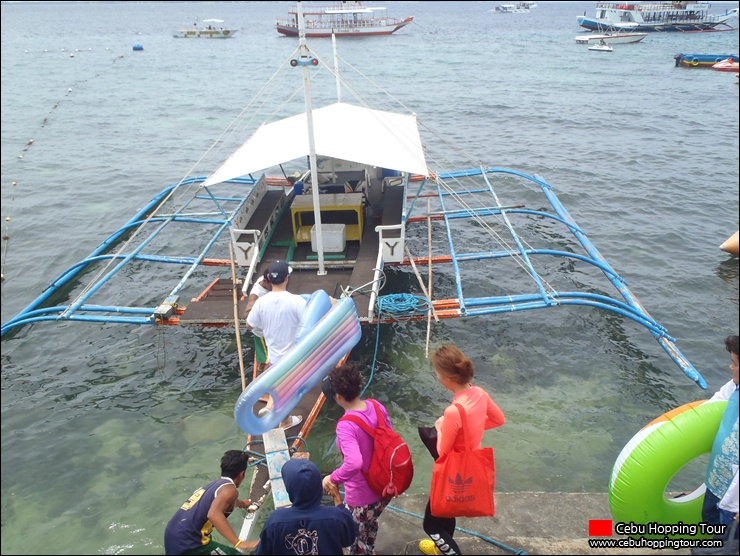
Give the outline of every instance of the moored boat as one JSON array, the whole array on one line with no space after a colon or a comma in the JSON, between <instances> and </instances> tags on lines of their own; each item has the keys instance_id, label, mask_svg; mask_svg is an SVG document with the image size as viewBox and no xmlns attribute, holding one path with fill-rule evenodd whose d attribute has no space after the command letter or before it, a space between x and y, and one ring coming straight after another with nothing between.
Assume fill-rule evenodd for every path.
<instances>
[{"instance_id":1,"label":"moored boat","mask_svg":"<svg viewBox=\"0 0 740 556\"><path fill-rule=\"evenodd\" d=\"M603 40L610 44L623 44L640 42L649 34L645 32L636 32L632 33L628 32L608 32L606 33L596 33L585 35L576 36L575 41L579 44L593 44Z\"/></svg>"},{"instance_id":2,"label":"moored boat","mask_svg":"<svg viewBox=\"0 0 740 556\"><path fill-rule=\"evenodd\" d=\"M204 26L200 26L196 23L191 27L178 30L173 35L174 38L193 38L220 39L231 38L238 31L223 26L224 20L218 19L208 19L203 21Z\"/></svg>"},{"instance_id":3,"label":"moored boat","mask_svg":"<svg viewBox=\"0 0 740 556\"><path fill-rule=\"evenodd\" d=\"M515 4L502 4L495 7L492 11L496 13L529 13L531 9L536 8L538 4L531 2L519 2Z\"/></svg>"},{"instance_id":4,"label":"moored boat","mask_svg":"<svg viewBox=\"0 0 740 556\"><path fill-rule=\"evenodd\" d=\"M716 64L728 60L737 63L738 61L738 55L734 54L691 54L677 53L674 57L676 67L691 67L695 68L697 67L710 68Z\"/></svg>"},{"instance_id":5,"label":"moored boat","mask_svg":"<svg viewBox=\"0 0 740 556\"><path fill-rule=\"evenodd\" d=\"M713 70L725 72L736 72L740 71L740 64L736 61L731 58L727 58L711 66Z\"/></svg>"},{"instance_id":6,"label":"moored boat","mask_svg":"<svg viewBox=\"0 0 740 556\"><path fill-rule=\"evenodd\" d=\"M309 38L314 37L329 37L333 35L339 37L360 36L389 35L399 30L412 22L414 17L408 17L401 19L384 15L385 7L368 7L360 1L342 1L330 6L303 6L302 12L305 24L305 36ZM295 37L299 35L298 21L299 15L298 6L294 5L289 10L287 19L279 19L276 24L276 31L282 35Z\"/></svg>"},{"instance_id":7,"label":"moored boat","mask_svg":"<svg viewBox=\"0 0 740 556\"><path fill-rule=\"evenodd\" d=\"M578 25L587 29L601 31L608 29L635 32L707 31L733 28L726 22L737 17L739 9L733 8L719 14L710 14L711 3L703 1L661 1L632 3L606 2L598 1L596 7L596 17L588 17L584 14L577 16Z\"/></svg>"},{"instance_id":8,"label":"moored boat","mask_svg":"<svg viewBox=\"0 0 740 556\"><path fill-rule=\"evenodd\" d=\"M613 52L613 48L609 45L602 41L602 42L593 45L588 47L589 52L590 51L607 52Z\"/></svg>"}]
</instances>

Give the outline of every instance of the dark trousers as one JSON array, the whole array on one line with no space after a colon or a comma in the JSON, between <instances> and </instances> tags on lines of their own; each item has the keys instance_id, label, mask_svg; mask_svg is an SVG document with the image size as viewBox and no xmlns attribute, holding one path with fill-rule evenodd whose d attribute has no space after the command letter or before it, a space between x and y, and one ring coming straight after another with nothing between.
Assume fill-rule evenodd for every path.
<instances>
[{"instance_id":1,"label":"dark trousers","mask_svg":"<svg viewBox=\"0 0 740 556\"><path fill-rule=\"evenodd\" d=\"M717 505L720 499L707 488L705 492L702 510L702 521L711 524L721 524L720 511Z\"/></svg>"},{"instance_id":2,"label":"dark trousers","mask_svg":"<svg viewBox=\"0 0 740 556\"><path fill-rule=\"evenodd\" d=\"M453 539L456 523L455 518L443 518L434 516L431 512L430 502L428 500L425 510L425 514L423 522L423 529L435 543L438 549L442 554L449 555L460 555L462 554L457 544Z\"/></svg>"}]
</instances>

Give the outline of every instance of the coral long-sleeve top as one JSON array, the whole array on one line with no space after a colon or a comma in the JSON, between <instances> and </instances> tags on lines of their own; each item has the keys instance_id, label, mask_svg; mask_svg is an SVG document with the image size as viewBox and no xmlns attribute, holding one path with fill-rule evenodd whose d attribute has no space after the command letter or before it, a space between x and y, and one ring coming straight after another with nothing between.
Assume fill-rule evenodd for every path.
<instances>
[{"instance_id":1,"label":"coral long-sleeve top","mask_svg":"<svg viewBox=\"0 0 740 556\"><path fill-rule=\"evenodd\" d=\"M436 426L438 431L437 448L440 456L454 450L461 451L481 448L484 431L501 426L505 423L505 416L501 410L482 387L472 386L470 388L456 393L453 398L453 403L446 408L442 417L437 421ZM459 433L462 425L460 413L455 403L462 405L466 412L465 435L468 442L468 447L463 443L463 435Z\"/></svg>"}]
</instances>

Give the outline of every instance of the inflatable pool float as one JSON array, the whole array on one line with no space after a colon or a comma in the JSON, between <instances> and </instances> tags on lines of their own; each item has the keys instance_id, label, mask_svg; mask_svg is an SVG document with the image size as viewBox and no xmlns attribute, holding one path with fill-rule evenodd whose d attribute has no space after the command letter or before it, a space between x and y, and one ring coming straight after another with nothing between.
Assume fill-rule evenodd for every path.
<instances>
[{"instance_id":1,"label":"inflatable pool float","mask_svg":"<svg viewBox=\"0 0 740 556\"><path fill-rule=\"evenodd\" d=\"M703 484L689 494L669 499L664 491L675 474L691 460L710 452L727 401L703 401L686 404L662 415L641 429L625 446L618 457L613 468L609 485L609 503L614 522L642 524L697 524L701 522L701 512L705 488ZM691 537L678 531L675 535L660 533L655 536Z\"/></svg>"},{"instance_id":2,"label":"inflatable pool float","mask_svg":"<svg viewBox=\"0 0 740 556\"><path fill-rule=\"evenodd\" d=\"M247 434L258 436L278 426L281 421L287 417L303 395L317 385L330 370L335 367L342 357L356 345L362 335L354 301L350 298L339 299L333 306L328 295L322 289L311 295L304 310L295 344L280 362L268 368L243 391L235 405L235 419L240 428ZM254 406L263 395L268 393L273 397L274 406L265 416L257 416Z\"/></svg>"}]
</instances>

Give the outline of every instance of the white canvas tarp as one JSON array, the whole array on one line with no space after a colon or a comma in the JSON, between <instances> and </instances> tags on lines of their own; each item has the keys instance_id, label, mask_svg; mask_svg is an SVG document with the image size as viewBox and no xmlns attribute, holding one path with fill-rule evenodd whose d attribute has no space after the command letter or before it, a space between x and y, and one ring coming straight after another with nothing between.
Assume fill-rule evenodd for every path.
<instances>
[{"instance_id":1,"label":"white canvas tarp","mask_svg":"<svg viewBox=\"0 0 740 556\"><path fill-rule=\"evenodd\" d=\"M402 115L341 103L336 103L313 111L314 140L317 156L335 158L393 170L423 175L428 174L421 141L415 116ZM309 155L307 119L305 113L261 126L221 167L204 182L206 186L254 173Z\"/></svg>"}]
</instances>

